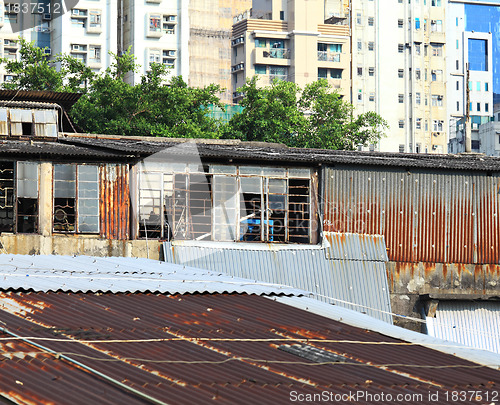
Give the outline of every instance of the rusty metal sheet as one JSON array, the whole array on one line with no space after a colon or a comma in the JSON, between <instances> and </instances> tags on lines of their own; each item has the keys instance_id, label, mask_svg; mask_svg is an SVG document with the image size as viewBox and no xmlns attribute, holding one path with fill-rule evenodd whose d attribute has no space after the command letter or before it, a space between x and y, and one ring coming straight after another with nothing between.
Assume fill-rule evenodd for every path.
<instances>
[{"instance_id":1,"label":"rusty metal sheet","mask_svg":"<svg viewBox=\"0 0 500 405\"><path fill-rule=\"evenodd\" d=\"M436 171L411 171L393 168L382 168L378 169L347 166L325 167L323 190L324 196L324 207L323 227L325 231L376 234L384 235L387 246L389 260L401 262L423 262L495 264L500 262L500 174L496 173Z\"/></svg>"},{"instance_id":2,"label":"rusty metal sheet","mask_svg":"<svg viewBox=\"0 0 500 405\"><path fill-rule=\"evenodd\" d=\"M98 294L32 293L2 292L0 296L0 316L9 329L22 336L56 337L63 340L37 342L59 353L69 353L86 365L139 390L160 401L178 404L207 403L216 399L219 404L273 404L290 402L290 391L312 394L328 391L334 394L362 390L372 394L389 394L412 393L425 395L419 403L435 403L428 398L429 391L438 392L443 399L446 390L498 390L500 372L418 345L403 345L403 341L361 328L355 327L261 297L242 295L212 295ZM43 402L55 397L55 403L65 403L68 391L82 393L78 397L89 401L87 396L102 389L102 380L88 381L83 371L69 365L71 372L53 370L63 361L57 359L37 360L47 356L19 341L8 342L0 365L1 375L10 377L0 379L0 392L10 392L25 401L36 393ZM348 361L344 363L310 366L315 362L278 349L279 342L261 341L233 341L247 338L266 339L292 339L286 343L292 343L298 339L319 339L308 344L326 352L340 354ZM145 338L171 340L128 343L120 343L115 340L140 339ZM36 361L11 360L15 355L34 356ZM378 344L353 344L345 341L374 342Z\"/></svg>"},{"instance_id":3,"label":"rusty metal sheet","mask_svg":"<svg viewBox=\"0 0 500 405\"><path fill-rule=\"evenodd\" d=\"M265 283L277 283L313 292L312 298L366 313L375 318L392 324L390 297L385 262L379 257L376 261L369 257L360 258L362 251L355 252L356 242L343 242L344 249L340 252L328 245L323 246L303 245L281 245L253 243L188 241L175 241L163 243L165 261L173 263L205 269L237 277L241 277ZM385 246L382 238L377 237L378 245L372 242L374 246L378 246L377 256L385 255ZM357 240L358 236L352 236L352 241ZM344 252L350 256L345 258Z\"/></svg>"},{"instance_id":4,"label":"rusty metal sheet","mask_svg":"<svg viewBox=\"0 0 500 405\"><path fill-rule=\"evenodd\" d=\"M107 239L112 239L125 240L129 238L130 224L129 220L130 216L129 168L127 164L105 164L100 166L100 222L101 236Z\"/></svg>"}]
</instances>

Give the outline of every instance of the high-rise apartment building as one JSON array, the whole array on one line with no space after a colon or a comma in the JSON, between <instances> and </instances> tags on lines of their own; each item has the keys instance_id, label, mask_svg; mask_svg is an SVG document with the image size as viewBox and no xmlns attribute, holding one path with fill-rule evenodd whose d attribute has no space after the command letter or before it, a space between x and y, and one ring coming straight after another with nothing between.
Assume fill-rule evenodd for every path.
<instances>
[{"instance_id":1,"label":"high-rise apartment building","mask_svg":"<svg viewBox=\"0 0 500 405\"><path fill-rule=\"evenodd\" d=\"M20 2L4 2L3 7L3 24L0 24L0 41L2 45L3 56L8 59L17 59L19 55L19 37L32 41L39 47L45 48L46 54L53 56L59 53L67 53L80 60L97 72L109 66L110 60L109 52L116 52L117 46L117 32L116 28L117 14L116 5L112 5L106 0L80 0L75 8L68 10L62 10L64 2L58 3L61 8L57 7L48 0L38 1L39 7L34 7L34 3ZM2 81L9 81L13 78L2 68L1 75Z\"/></svg>"},{"instance_id":2,"label":"high-rise apartment building","mask_svg":"<svg viewBox=\"0 0 500 405\"><path fill-rule=\"evenodd\" d=\"M353 102L358 112L375 111L388 121L390 128L387 133L376 148L382 151L428 153L446 153L447 137L445 44L446 40L445 0L352 0L353 84Z\"/></svg>"},{"instance_id":3,"label":"high-rise apartment building","mask_svg":"<svg viewBox=\"0 0 500 405\"><path fill-rule=\"evenodd\" d=\"M238 89L244 84L246 79L257 74L260 84L267 85L274 79L286 80L296 83L301 87L320 78L326 78L346 99L350 100L350 50L348 0L329 1L317 0L254 0L252 9L236 18L232 34L232 53L233 101L238 102L242 96Z\"/></svg>"}]
</instances>

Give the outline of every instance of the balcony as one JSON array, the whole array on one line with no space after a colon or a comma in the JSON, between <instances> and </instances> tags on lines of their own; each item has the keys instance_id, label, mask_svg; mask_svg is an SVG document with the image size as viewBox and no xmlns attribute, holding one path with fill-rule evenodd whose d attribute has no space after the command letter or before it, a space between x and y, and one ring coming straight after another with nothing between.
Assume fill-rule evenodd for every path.
<instances>
[{"instance_id":1,"label":"balcony","mask_svg":"<svg viewBox=\"0 0 500 405\"><path fill-rule=\"evenodd\" d=\"M341 54L337 52L322 51L318 51L317 53L318 57L318 61L323 62L329 62L340 63L341 59Z\"/></svg>"},{"instance_id":2,"label":"balcony","mask_svg":"<svg viewBox=\"0 0 500 405\"><path fill-rule=\"evenodd\" d=\"M283 66L290 66L290 57L291 53L290 49L282 48L256 48L254 55L254 64L274 65Z\"/></svg>"}]
</instances>

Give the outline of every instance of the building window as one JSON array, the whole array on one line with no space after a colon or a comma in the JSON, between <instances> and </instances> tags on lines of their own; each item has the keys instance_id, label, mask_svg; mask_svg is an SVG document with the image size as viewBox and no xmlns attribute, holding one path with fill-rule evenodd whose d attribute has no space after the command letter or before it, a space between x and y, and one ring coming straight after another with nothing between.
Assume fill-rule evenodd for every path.
<instances>
[{"instance_id":1,"label":"building window","mask_svg":"<svg viewBox=\"0 0 500 405\"><path fill-rule=\"evenodd\" d=\"M359 26L360 25L362 24L362 20L361 13L357 13L356 18L356 22Z\"/></svg>"},{"instance_id":2,"label":"building window","mask_svg":"<svg viewBox=\"0 0 500 405\"><path fill-rule=\"evenodd\" d=\"M436 56L440 57L443 56L443 45L441 44L431 44L432 54L432 56Z\"/></svg>"},{"instance_id":3,"label":"building window","mask_svg":"<svg viewBox=\"0 0 500 405\"><path fill-rule=\"evenodd\" d=\"M100 46L90 45L89 48L89 63L100 63L101 61L101 48Z\"/></svg>"},{"instance_id":4,"label":"building window","mask_svg":"<svg viewBox=\"0 0 500 405\"><path fill-rule=\"evenodd\" d=\"M416 121L416 129L420 130L421 128L421 124L422 120L421 118L417 118Z\"/></svg>"},{"instance_id":5,"label":"building window","mask_svg":"<svg viewBox=\"0 0 500 405\"><path fill-rule=\"evenodd\" d=\"M441 95L432 95L431 98L431 105L434 106L440 107L443 106L443 96Z\"/></svg>"},{"instance_id":6,"label":"building window","mask_svg":"<svg viewBox=\"0 0 500 405\"><path fill-rule=\"evenodd\" d=\"M421 78L421 72L420 68L416 68L415 71L415 80L420 80Z\"/></svg>"},{"instance_id":7,"label":"building window","mask_svg":"<svg viewBox=\"0 0 500 405\"><path fill-rule=\"evenodd\" d=\"M488 92L489 91L489 87L488 82L485 82L485 90L483 91Z\"/></svg>"},{"instance_id":8,"label":"building window","mask_svg":"<svg viewBox=\"0 0 500 405\"><path fill-rule=\"evenodd\" d=\"M38 217L39 213L38 204L38 190L39 164L34 162L0 162L0 232L34 233L38 233Z\"/></svg>"},{"instance_id":9,"label":"building window","mask_svg":"<svg viewBox=\"0 0 500 405\"><path fill-rule=\"evenodd\" d=\"M436 132L442 132L443 130L443 121L441 120L433 120L433 131Z\"/></svg>"},{"instance_id":10,"label":"building window","mask_svg":"<svg viewBox=\"0 0 500 405\"><path fill-rule=\"evenodd\" d=\"M374 26L374 17L368 17L368 26Z\"/></svg>"},{"instance_id":11,"label":"building window","mask_svg":"<svg viewBox=\"0 0 500 405\"><path fill-rule=\"evenodd\" d=\"M421 103L421 95L418 91L416 94L415 92L415 103L418 105L422 104Z\"/></svg>"},{"instance_id":12,"label":"building window","mask_svg":"<svg viewBox=\"0 0 500 405\"><path fill-rule=\"evenodd\" d=\"M374 48L375 46L373 41L369 41L368 44L368 50L370 51L374 51Z\"/></svg>"},{"instance_id":13,"label":"building window","mask_svg":"<svg viewBox=\"0 0 500 405\"><path fill-rule=\"evenodd\" d=\"M267 72L267 66L265 65L255 65L255 73L258 74L266 74Z\"/></svg>"},{"instance_id":14,"label":"building window","mask_svg":"<svg viewBox=\"0 0 500 405\"><path fill-rule=\"evenodd\" d=\"M363 74L363 68L361 67L357 67L357 74L358 76L362 76Z\"/></svg>"},{"instance_id":15,"label":"building window","mask_svg":"<svg viewBox=\"0 0 500 405\"><path fill-rule=\"evenodd\" d=\"M458 113L460 110L460 103L458 100L456 103L456 109Z\"/></svg>"},{"instance_id":16,"label":"building window","mask_svg":"<svg viewBox=\"0 0 500 405\"><path fill-rule=\"evenodd\" d=\"M419 18L415 18L415 29L418 29L416 30L420 29L420 20Z\"/></svg>"},{"instance_id":17,"label":"building window","mask_svg":"<svg viewBox=\"0 0 500 405\"><path fill-rule=\"evenodd\" d=\"M86 165L56 164L54 167L54 205L53 228L54 232L77 233L99 233L99 198L98 165Z\"/></svg>"},{"instance_id":18,"label":"building window","mask_svg":"<svg viewBox=\"0 0 500 405\"><path fill-rule=\"evenodd\" d=\"M247 166L229 166L215 165L208 167L190 165L188 174L186 169L165 166L157 171L139 170L139 238L185 239L254 242L311 243L311 170L301 169Z\"/></svg>"},{"instance_id":19,"label":"building window","mask_svg":"<svg viewBox=\"0 0 500 405\"><path fill-rule=\"evenodd\" d=\"M443 79L443 71L441 70L432 70L431 75L432 81L442 81Z\"/></svg>"},{"instance_id":20,"label":"building window","mask_svg":"<svg viewBox=\"0 0 500 405\"><path fill-rule=\"evenodd\" d=\"M443 30L442 24L442 20L431 20L431 24L430 29L431 27L431 32L442 32Z\"/></svg>"},{"instance_id":21,"label":"building window","mask_svg":"<svg viewBox=\"0 0 500 405\"><path fill-rule=\"evenodd\" d=\"M370 93L369 96L369 100L370 102L374 102L375 100L375 93Z\"/></svg>"},{"instance_id":22,"label":"building window","mask_svg":"<svg viewBox=\"0 0 500 405\"><path fill-rule=\"evenodd\" d=\"M398 53L403 53L404 51L404 44L398 44Z\"/></svg>"},{"instance_id":23,"label":"building window","mask_svg":"<svg viewBox=\"0 0 500 405\"><path fill-rule=\"evenodd\" d=\"M456 90L459 90L460 89L460 85L458 79L456 82Z\"/></svg>"},{"instance_id":24,"label":"building window","mask_svg":"<svg viewBox=\"0 0 500 405\"><path fill-rule=\"evenodd\" d=\"M398 19L398 28L403 28L404 21L402 20L404 19Z\"/></svg>"},{"instance_id":25,"label":"building window","mask_svg":"<svg viewBox=\"0 0 500 405\"><path fill-rule=\"evenodd\" d=\"M398 123L399 128L402 129L404 128L404 120L399 120Z\"/></svg>"},{"instance_id":26,"label":"building window","mask_svg":"<svg viewBox=\"0 0 500 405\"><path fill-rule=\"evenodd\" d=\"M286 20L285 19L284 11L282 10L280 10L280 20L282 21Z\"/></svg>"},{"instance_id":27,"label":"building window","mask_svg":"<svg viewBox=\"0 0 500 405\"><path fill-rule=\"evenodd\" d=\"M404 70L402 69L398 69L398 78L403 78L404 76Z\"/></svg>"},{"instance_id":28,"label":"building window","mask_svg":"<svg viewBox=\"0 0 500 405\"><path fill-rule=\"evenodd\" d=\"M478 102L476 108L477 106L477 112L480 112L481 110L481 103Z\"/></svg>"},{"instance_id":29,"label":"building window","mask_svg":"<svg viewBox=\"0 0 500 405\"><path fill-rule=\"evenodd\" d=\"M332 79L341 79L342 77L342 69L331 69L330 75Z\"/></svg>"},{"instance_id":30,"label":"building window","mask_svg":"<svg viewBox=\"0 0 500 405\"><path fill-rule=\"evenodd\" d=\"M485 103L485 107L484 110L485 112L489 112L489 104L487 103Z\"/></svg>"},{"instance_id":31,"label":"building window","mask_svg":"<svg viewBox=\"0 0 500 405\"><path fill-rule=\"evenodd\" d=\"M369 76L374 76L375 69L374 67L370 67L368 68Z\"/></svg>"},{"instance_id":32,"label":"building window","mask_svg":"<svg viewBox=\"0 0 500 405\"><path fill-rule=\"evenodd\" d=\"M431 0L431 6L433 6L440 7L441 5L441 0Z\"/></svg>"},{"instance_id":33,"label":"building window","mask_svg":"<svg viewBox=\"0 0 500 405\"><path fill-rule=\"evenodd\" d=\"M404 96L403 94L399 94L398 97L398 103L403 103L404 101Z\"/></svg>"},{"instance_id":34,"label":"building window","mask_svg":"<svg viewBox=\"0 0 500 405\"><path fill-rule=\"evenodd\" d=\"M318 68L318 78L325 78L325 80L328 76L328 69L324 68Z\"/></svg>"},{"instance_id":35,"label":"building window","mask_svg":"<svg viewBox=\"0 0 500 405\"><path fill-rule=\"evenodd\" d=\"M265 39L255 39L255 46L258 48L266 48L267 46L267 40Z\"/></svg>"},{"instance_id":36,"label":"building window","mask_svg":"<svg viewBox=\"0 0 500 405\"><path fill-rule=\"evenodd\" d=\"M362 51L362 41L358 40L357 43L357 47L358 51Z\"/></svg>"},{"instance_id":37,"label":"building window","mask_svg":"<svg viewBox=\"0 0 500 405\"><path fill-rule=\"evenodd\" d=\"M404 144L400 144L399 147L399 153L404 153L405 149L405 148Z\"/></svg>"},{"instance_id":38,"label":"building window","mask_svg":"<svg viewBox=\"0 0 500 405\"><path fill-rule=\"evenodd\" d=\"M421 44L415 44L415 54L417 55L421 55Z\"/></svg>"},{"instance_id":39,"label":"building window","mask_svg":"<svg viewBox=\"0 0 500 405\"><path fill-rule=\"evenodd\" d=\"M151 49L150 51L149 49L149 66L154 63L160 63L161 59L161 55L160 50L155 50Z\"/></svg>"},{"instance_id":40,"label":"building window","mask_svg":"<svg viewBox=\"0 0 500 405\"><path fill-rule=\"evenodd\" d=\"M99 11L91 10L89 13L89 19L90 17L89 26L91 28L97 28L101 27L101 14Z\"/></svg>"},{"instance_id":41,"label":"building window","mask_svg":"<svg viewBox=\"0 0 500 405\"><path fill-rule=\"evenodd\" d=\"M161 23L161 16L159 15L151 15L149 19L149 31L152 32L161 32L162 28Z\"/></svg>"},{"instance_id":42,"label":"building window","mask_svg":"<svg viewBox=\"0 0 500 405\"><path fill-rule=\"evenodd\" d=\"M481 82L476 82L476 91L480 92L481 90Z\"/></svg>"}]
</instances>

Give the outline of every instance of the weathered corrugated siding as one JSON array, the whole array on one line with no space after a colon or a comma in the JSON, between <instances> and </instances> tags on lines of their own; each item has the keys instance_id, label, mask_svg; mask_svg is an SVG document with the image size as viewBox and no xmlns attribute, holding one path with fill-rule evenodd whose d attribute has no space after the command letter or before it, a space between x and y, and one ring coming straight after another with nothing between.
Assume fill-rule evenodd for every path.
<instances>
[{"instance_id":1,"label":"weathered corrugated siding","mask_svg":"<svg viewBox=\"0 0 500 405\"><path fill-rule=\"evenodd\" d=\"M444 301L440 301L437 308L435 317L427 317L427 326L429 335L437 337L442 339L460 343L465 345L498 353L500 353L500 341L498 335L500 328L500 302Z\"/></svg>"},{"instance_id":2,"label":"weathered corrugated siding","mask_svg":"<svg viewBox=\"0 0 500 405\"><path fill-rule=\"evenodd\" d=\"M117 239L124 240L129 238L129 234L130 222L129 224L130 212L129 183L129 171L127 165L115 164L107 164L100 167L100 224L101 236L107 239Z\"/></svg>"},{"instance_id":3,"label":"weathered corrugated siding","mask_svg":"<svg viewBox=\"0 0 500 405\"><path fill-rule=\"evenodd\" d=\"M213 242L209 243L186 241L164 242L164 255L166 261L221 272L232 276L247 278L262 282L283 284L315 293L313 297L325 302L330 302L347 308L366 313L376 318L392 323L392 317L387 312L391 311L385 263L382 258L385 254L385 245L382 238L376 236L376 242L371 242L372 248L378 247L378 252L374 254L379 260L354 258L346 258L344 252L352 251L352 247L362 245L355 234L344 240L345 249L331 247L326 243L325 247L311 246L283 246L262 244ZM340 241L339 236L330 236L327 241L334 239Z\"/></svg>"},{"instance_id":4,"label":"weathered corrugated siding","mask_svg":"<svg viewBox=\"0 0 500 405\"><path fill-rule=\"evenodd\" d=\"M325 168L323 185L324 205L324 231L364 233L385 235L389 260L401 262L425 262L494 264L500 261L500 200L499 196L500 180L497 173L464 172L460 174L448 171L439 172L425 171L410 172L400 169L390 169L376 170L343 166Z\"/></svg>"}]
</instances>

